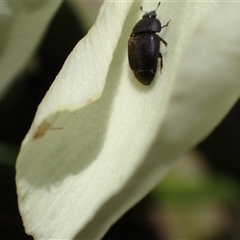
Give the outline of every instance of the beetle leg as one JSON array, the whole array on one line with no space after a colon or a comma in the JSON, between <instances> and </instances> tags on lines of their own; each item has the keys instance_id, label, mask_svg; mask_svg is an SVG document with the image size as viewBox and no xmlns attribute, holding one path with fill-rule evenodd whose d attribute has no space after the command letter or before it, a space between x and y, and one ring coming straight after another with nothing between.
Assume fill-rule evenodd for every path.
<instances>
[{"instance_id":1,"label":"beetle leg","mask_svg":"<svg viewBox=\"0 0 240 240\"><path fill-rule=\"evenodd\" d=\"M162 41L167 48L167 43L164 39L160 37L160 41Z\"/></svg>"},{"instance_id":2,"label":"beetle leg","mask_svg":"<svg viewBox=\"0 0 240 240\"><path fill-rule=\"evenodd\" d=\"M166 24L161 27L161 29L168 26L171 21L170 19Z\"/></svg>"},{"instance_id":3,"label":"beetle leg","mask_svg":"<svg viewBox=\"0 0 240 240\"><path fill-rule=\"evenodd\" d=\"M159 53L159 58L161 59L160 62L160 73L162 73L163 63L163 57L160 51Z\"/></svg>"}]
</instances>

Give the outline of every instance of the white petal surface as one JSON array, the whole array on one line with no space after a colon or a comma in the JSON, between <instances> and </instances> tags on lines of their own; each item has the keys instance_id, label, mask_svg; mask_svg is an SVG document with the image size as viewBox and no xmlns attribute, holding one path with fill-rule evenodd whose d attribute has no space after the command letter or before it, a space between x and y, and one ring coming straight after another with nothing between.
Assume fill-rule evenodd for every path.
<instances>
[{"instance_id":1,"label":"white petal surface","mask_svg":"<svg viewBox=\"0 0 240 240\"><path fill-rule=\"evenodd\" d=\"M0 80L0 96L2 95L13 79L23 68L29 60L32 54L40 41L42 36L55 12L60 5L62 1L52 1L47 1L42 2L18 1L0 1L0 27L1 31L0 42L0 71L1 75Z\"/></svg>"},{"instance_id":2,"label":"white petal surface","mask_svg":"<svg viewBox=\"0 0 240 240\"><path fill-rule=\"evenodd\" d=\"M85 108L81 111L73 111L91 103L99 97L102 93L114 51L121 35L125 19L131 5L130 1L124 4L120 3L105 3L100 12L97 22L87 35L75 48L69 56L58 76L40 105L32 126L23 143L22 149L17 162L17 179L20 209L23 216L27 232L38 238L72 238L82 224L88 220L99 205L97 198L91 200L93 209L85 207L93 196L87 194L89 177L92 178L92 171L96 172L100 166L87 172L83 171L91 165L101 150L106 133L106 127L108 120L112 95ZM78 201L79 197L85 195L86 202ZM73 189L68 194L69 186ZM93 178L97 179L97 175L93 174ZM88 177L84 181L81 177ZM64 110L72 110L71 112Z\"/></svg>"},{"instance_id":3,"label":"white petal surface","mask_svg":"<svg viewBox=\"0 0 240 240\"><path fill-rule=\"evenodd\" d=\"M68 2L67 2L74 12L76 17L77 17L81 25L86 27L86 29L88 29L93 26L94 22L96 21L96 17L103 2L103 0L95 1L94 2L90 1L82 1L68 0Z\"/></svg>"},{"instance_id":4,"label":"white petal surface","mask_svg":"<svg viewBox=\"0 0 240 240\"><path fill-rule=\"evenodd\" d=\"M239 25L239 19L236 15L237 10L235 6L225 14L214 12L214 19L209 17L202 24L195 35L198 41L194 41L184 61L181 56L188 44L195 28L202 17L216 5L212 3L163 3L158 11L162 23L172 19L171 25L160 34L169 43L168 50L161 46L164 59L163 75L158 72L151 86L147 87L137 82L128 66L126 54L127 41L132 27L140 17L139 4L134 4L130 15L127 20L108 73L108 66L122 29L123 23L131 3L105 3L96 24L85 39L74 49L39 108L31 129L26 137L17 162L17 183L20 209L27 232L38 239L63 238L91 239L101 237L114 221L149 191L168 170L173 160L207 134L224 115L239 94L239 82L235 79L239 74L234 61L230 62L234 56L239 61L240 53L235 49L240 39L234 31L229 31L228 40L218 45L212 43L213 55L223 51L226 57L218 63L219 56L211 59L191 50L202 47L208 43L218 41L220 33L226 32L226 26L231 21L231 27ZM219 21L226 25L215 34L210 34ZM211 60L213 65L218 64L220 79L216 77L211 65ZM154 9L156 4L144 3L144 10ZM177 70L180 65L184 67L180 78L176 80ZM107 76L107 83L101 98L90 105L89 104L100 96ZM234 72L232 76L226 81L226 73L230 71ZM188 65L193 63L193 58L201 68ZM232 50L225 46L232 46L232 41L236 45ZM227 89L226 98L222 97L223 92ZM215 103L220 103L218 108Z\"/></svg>"}]
</instances>

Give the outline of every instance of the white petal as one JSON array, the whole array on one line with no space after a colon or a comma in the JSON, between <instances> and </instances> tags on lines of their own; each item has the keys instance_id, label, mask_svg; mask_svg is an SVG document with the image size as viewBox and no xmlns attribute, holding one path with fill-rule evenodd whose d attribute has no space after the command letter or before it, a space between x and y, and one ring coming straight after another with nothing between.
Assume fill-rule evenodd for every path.
<instances>
[{"instance_id":1,"label":"white petal","mask_svg":"<svg viewBox=\"0 0 240 240\"><path fill-rule=\"evenodd\" d=\"M190 146L202 137L198 133L193 142L190 137L195 136L195 118L189 120L186 115L178 115L178 111L174 111L176 99L171 105L174 110L165 111L171 95L177 68L181 63L181 55L184 51L197 23L206 12L212 9L215 3L163 3L158 12L162 22L166 22L171 18L173 23L160 34L165 38L169 45L168 49L161 48L164 58L164 67L162 75L158 72L153 83L150 87L143 86L135 80L128 66L126 54L127 40L132 27L139 18L139 5L134 3L133 8L136 14L131 14L124 29L114 56L109 73L107 63L111 62L111 52L115 47L130 3L106 3L100 14L108 16L105 22L93 27L87 38L79 44L70 56L47 95L40 106L30 131L26 137L19 156L17 166L17 183L20 209L27 232L38 238L73 238L78 232L77 239L89 239L101 237L111 224L131 206L147 193L167 171L171 162ZM199 85L198 81L192 86L180 81L181 85L187 91L180 92L177 84L176 97L180 96L181 108L192 106L188 103L190 94L198 92ZM76 110L93 101L102 93L107 73L107 84L102 96L99 100L80 110ZM206 122L202 121L205 135L217 120L212 121L209 128L208 118L205 118ZM198 105L202 106L202 99L196 98L193 107L197 115ZM181 130L185 122L190 125L179 135L175 135L171 127L177 131ZM154 10L156 4L146 4L144 10ZM205 117L206 112L206 108L199 109L200 115ZM225 81L221 81L218 90L225 86ZM161 122L166 112L166 118L161 129ZM222 113L231 104L225 104ZM219 98L219 91L212 94ZM160 130L160 137L153 143ZM223 114L217 114L218 120ZM189 79L194 78L193 72ZM99 17L99 22L105 20ZM75 110L71 112L62 110ZM205 85L200 85L205 90ZM181 147L177 148L179 143Z\"/></svg>"},{"instance_id":2,"label":"white petal","mask_svg":"<svg viewBox=\"0 0 240 240\"><path fill-rule=\"evenodd\" d=\"M103 4L98 20L87 36L75 48L66 61L61 71L40 105L32 126L24 141L17 165L17 181L20 206L27 232L38 238L72 238L78 230L90 217L92 209L85 208L81 201L76 203L80 193L83 197L91 175L82 171L93 161L100 149L104 138L107 121L106 114L110 114L111 99L114 95L104 99L104 103L99 101L80 111L73 112L65 111L77 109L90 104L102 94L112 57L122 31L125 19L131 4L130 2L125 4L112 2ZM85 194L84 200L88 199L84 204L89 204L89 195ZM92 203L94 209L100 204L96 201ZM82 181L82 176L87 176L86 181ZM69 190L74 187L68 194L64 189ZM80 183L82 184L83 189L78 188ZM64 187L63 191L56 186ZM64 207L63 212L58 208ZM75 211L81 207L81 211ZM82 210L88 210L83 214ZM51 118L53 113L57 114ZM78 189L76 195L76 185ZM53 203L55 207L50 207Z\"/></svg>"},{"instance_id":3,"label":"white petal","mask_svg":"<svg viewBox=\"0 0 240 240\"><path fill-rule=\"evenodd\" d=\"M61 3L61 1L48 1L35 3L18 1L18 2L1 1L0 6L0 27L1 31L0 46L0 71L1 75L0 82L0 95L2 95L13 79L23 68L29 60L33 52L36 48L44 32L55 12Z\"/></svg>"},{"instance_id":4,"label":"white petal","mask_svg":"<svg viewBox=\"0 0 240 240\"><path fill-rule=\"evenodd\" d=\"M72 9L72 10L75 14L75 15L78 19L81 25L86 27L86 29L88 29L93 26L94 22L96 21L96 17L98 14L98 13L103 1L102 0L98 1L93 1L95 2L89 1L82 1L68 0L68 2L67 2Z\"/></svg>"}]
</instances>

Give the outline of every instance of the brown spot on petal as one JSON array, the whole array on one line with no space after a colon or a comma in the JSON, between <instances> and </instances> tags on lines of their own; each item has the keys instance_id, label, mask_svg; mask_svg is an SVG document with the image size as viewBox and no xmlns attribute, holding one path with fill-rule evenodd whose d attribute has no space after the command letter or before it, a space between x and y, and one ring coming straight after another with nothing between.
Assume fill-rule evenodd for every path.
<instances>
[{"instance_id":1,"label":"brown spot on petal","mask_svg":"<svg viewBox=\"0 0 240 240\"><path fill-rule=\"evenodd\" d=\"M49 130L59 130L64 128L62 127L57 127L59 128L52 127L50 123L48 123L45 119L40 125L37 130L33 137L33 139L38 139L42 137L48 129Z\"/></svg>"},{"instance_id":2,"label":"brown spot on petal","mask_svg":"<svg viewBox=\"0 0 240 240\"><path fill-rule=\"evenodd\" d=\"M38 139L42 137L50 126L50 124L46 121L44 120L40 125L37 130L37 131L33 137L33 139Z\"/></svg>"}]
</instances>

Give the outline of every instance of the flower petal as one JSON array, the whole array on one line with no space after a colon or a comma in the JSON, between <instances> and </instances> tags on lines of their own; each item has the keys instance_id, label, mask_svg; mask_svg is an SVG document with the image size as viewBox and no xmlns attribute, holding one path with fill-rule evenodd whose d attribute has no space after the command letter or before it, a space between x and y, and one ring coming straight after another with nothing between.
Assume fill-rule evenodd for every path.
<instances>
[{"instance_id":1,"label":"flower petal","mask_svg":"<svg viewBox=\"0 0 240 240\"><path fill-rule=\"evenodd\" d=\"M102 6L97 22L87 35L75 48L66 61L61 71L40 105L32 126L23 143L21 152L17 162L17 179L19 202L27 232L38 238L55 238L59 236L63 238L71 238L77 231L80 225L88 219L90 208L83 216L81 211L76 214L76 210L83 204L74 202L80 197L75 194L75 190L68 194L65 190L59 192L59 185L70 191L68 184L73 187L80 183L76 176L87 176L87 180L82 182L83 189L79 190L79 194L84 193L89 179L90 174L81 172L93 161L100 149L104 136L97 137L103 134L100 130L106 127L106 114L109 110L109 100L104 99L105 107L100 103L91 105L78 112L74 110L90 104L102 94L112 57L120 36L125 19L132 2L125 3L107 2ZM47 206L45 200L49 203L54 204L57 208ZM66 209L60 212L57 206L61 205ZM97 201L93 205L95 209L99 205ZM74 211L66 214L67 209ZM50 198L45 198L43 194L47 194ZM104 107L96 110L97 106ZM55 195L60 192L59 198ZM47 215L41 215L44 211ZM72 208L74 203L76 208ZM54 211L49 211L49 207ZM75 222L76 218L80 220ZM75 219L73 224L71 220ZM59 200L59 204L55 205Z\"/></svg>"},{"instance_id":2,"label":"flower petal","mask_svg":"<svg viewBox=\"0 0 240 240\"><path fill-rule=\"evenodd\" d=\"M178 67L182 62L181 57L199 20L216 5L212 3L164 3L161 7L161 20L168 22L169 16L173 19L171 25L161 34L169 43L168 49L161 48L164 57L164 64L165 68L163 74L157 73L153 84L149 87L143 86L134 79L132 73L128 70L126 53L127 39L133 25L137 20L138 8L137 4L132 5L134 10L127 20L109 70L108 65L112 59L111 52L114 50L122 30L121 28L131 3L105 3L99 16L107 16L106 20L100 17L88 36L73 51L39 108L32 126L24 141L17 163L17 184L20 210L23 217L26 230L36 238L71 238L75 237L79 239L100 238L114 221L141 198L166 174L172 162L184 151L203 136L200 130L196 133L196 118L189 118L181 112L178 123L178 109L193 110L198 114L198 107L203 104L198 97L189 104L189 97L199 91L199 87L205 91L208 85L198 83L199 79L192 85L185 81L183 74L179 83L174 81ZM208 118L204 118L202 129L205 135L226 111L230 104L225 104L215 120L208 124ZM206 95L212 97L220 98L222 87L226 87L226 81L222 80L215 93ZM199 109L201 118L210 112L214 106L213 102L210 108ZM107 83L102 96L99 100L84 108L77 110L98 98L102 92L107 75ZM167 108L175 82L176 88L169 110ZM146 3L146 9L155 9L155 5ZM196 78L194 70L188 77L189 80ZM182 127L185 122L190 126L181 132ZM181 133L176 135L171 127ZM183 105L178 107L178 98ZM229 103L236 99L236 93L232 99ZM207 89L210 93L216 89ZM100 52L102 55L93 55ZM95 42L97 36L100 40ZM197 135L192 141L191 137ZM156 138L160 132L160 137Z\"/></svg>"},{"instance_id":3,"label":"flower petal","mask_svg":"<svg viewBox=\"0 0 240 240\"><path fill-rule=\"evenodd\" d=\"M0 48L0 70L1 74L0 85L0 95L4 93L5 90L9 85L15 76L19 73L29 60L33 52L36 48L49 22L54 15L55 12L60 5L62 1L49 1L33 3L34 2L24 2L20 1L16 2L12 2L2 1L0 4L0 27L1 31Z\"/></svg>"},{"instance_id":4,"label":"flower petal","mask_svg":"<svg viewBox=\"0 0 240 240\"><path fill-rule=\"evenodd\" d=\"M90 29L93 25L96 20L96 15L97 17L100 8L103 2L102 0L98 1L93 1L95 2L89 1L80 1L70 0L67 2L74 12L79 21L81 25L81 26L85 26L86 29Z\"/></svg>"},{"instance_id":5,"label":"flower petal","mask_svg":"<svg viewBox=\"0 0 240 240\"><path fill-rule=\"evenodd\" d=\"M240 4L236 5L223 5L218 11L214 12L214 18L210 15L202 20L202 22L195 34L192 42L182 63L182 68L179 79L176 82L171 100L165 116L158 136L146 155L143 163L137 168L122 190L107 201L99 210L94 217L76 237L77 238L97 236L93 232L99 230L103 227L107 228L109 223L113 222L128 209L139 200L151 189L155 186L159 179L163 178L172 166L173 162L187 150L192 147L201 140L219 123L239 97L240 93L239 69L240 51L239 47L240 41L240 34L236 30L240 20L239 11ZM225 41L218 41L222 36L225 36ZM195 50L201 49L201 53ZM209 54L212 58L208 58ZM217 69L217 77L215 69ZM206 7L201 4L201 7Z\"/></svg>"}]
</instances>

